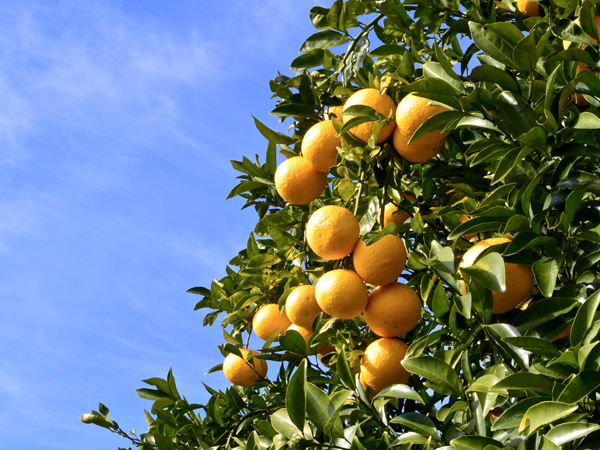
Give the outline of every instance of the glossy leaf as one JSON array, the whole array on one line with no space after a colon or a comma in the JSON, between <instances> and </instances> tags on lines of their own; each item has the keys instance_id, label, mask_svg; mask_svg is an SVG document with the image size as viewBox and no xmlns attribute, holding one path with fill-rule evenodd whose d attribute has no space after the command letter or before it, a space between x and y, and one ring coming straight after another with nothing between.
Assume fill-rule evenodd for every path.
<instances>
[{"instance_id":1,"label":"glossy leaf","mask_svg":"<svg viewBox=\"0 0 600 450\"><path fill-rule=\"evenodd\" d=\"M418 357L403 359L402 364L406 370L428 379L450 391L453 395L462 396L462 383L456 372L445 362L430 356L420 356Z\"/></svg>"}]
</instances>

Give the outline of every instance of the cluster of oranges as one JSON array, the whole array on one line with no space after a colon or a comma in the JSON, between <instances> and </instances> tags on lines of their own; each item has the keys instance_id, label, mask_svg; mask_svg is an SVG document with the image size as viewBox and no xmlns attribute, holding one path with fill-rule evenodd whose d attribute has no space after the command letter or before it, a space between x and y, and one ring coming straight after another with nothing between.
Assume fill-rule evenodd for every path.
<instances>
[{"instance_id":1,"label":"cluster of oranges","mask_svg":"<svg viewBox=\"0 0 600 450\"><path fill-rule=\"evenodd\" d=\"M263 305L253 317L253 331L264 341L292 330L297 331L305 341L306 355L312 355L309 342L313 334L312 325L318 315L346 320L354 319L364 314L364 320L373 333L380 337L365 348L360 367L360 382L373 393L393 384L407 382L409 374L400 363L404 359L408 345L398 338L414 329L421 318L422 301L412 288L397 281L404 270L407 260L407 251L403 240L395 234L389 234L368 246L360 239L360 223L350 210L336 205L327 205L315 210L306 224L305 236L309 247L320 258L328 260L344 260L351 254L353 268L336 268L320 276L315 285L299 285L289 295L283 308L275 304ZM302 156L293 157L280 164L275 176L276 190L287 202L297 204L310 203L321 195L327 183L327 171L335 165L341 141L330 119L318 123L308 130L302 142ZM392 137L396 151L410 161L419 162L433 158L443 147L446 135L437 131L427 133L409 143L410 138L422 123L444 108L429 105L428 100L409 93L396 107L396 119L385 125L379 134L378 143ZM522 303L530 293L533 279L530 267L506 263L505 267L507 283L506 293L494 293L494 313L504 313ZM236 385L247 386L266 376L266 361L251 356L257 353L244 348L242 358L233 354L227 356L223 367L226 378ZM359 104L366 105L389 117L395 105L390 97L374 89L364 89L349 97L343 109ZM488 239L477 243L465 253L460 267L471 266L479 255L490 246L505 243L508 239ZM392 204L386 204L383 227L391 222L401 226L408 218L409 213ZM374 122L360 124L351 130L354 136L366 142L372 136ZM316 349L319 356L335 351L331 345L319 344ZM340 116L339 111L329 111Z\"/></svg>"},{"instance_id":2,"label":"cluster of oranges","mask_svg":"<svg viewBox=\"0 0 600 450\"><path fill-rule=\"evenodd\" d=\"M436 113L447 111L442 107L429 105L430 100L410 93L401 100L397 106L390 96L375 89L368 88L358 91L348 98L343 107L329 110L341 121L350 121L353 115L341 115L350 107L359 105L368 106L386 116L395 111L395 120L391 120L381 130L376 141L377 145L392 137L395 150L403 157L412 162L424 162L436 156L442 150L447 132L431 131L409 143L410 139L419 126ZM302 142L302 156L292 157L282 163L275 174L275 182L278 193L289 203L298 204L308 204L320 196L327 185L327 174L331 167L335 166L338 154L337 148L342 144L331 119L319 122L310 128L305 135ZM367 143L373 132L375 122L367 122L353 127L350 131L355 138Z\"/></svg>"}]
</instances>

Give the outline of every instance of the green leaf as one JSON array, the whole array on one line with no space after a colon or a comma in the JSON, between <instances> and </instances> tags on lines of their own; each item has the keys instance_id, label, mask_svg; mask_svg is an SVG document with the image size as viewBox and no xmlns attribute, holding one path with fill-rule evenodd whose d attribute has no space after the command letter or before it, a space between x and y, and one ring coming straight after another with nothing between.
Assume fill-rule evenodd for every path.
<instances>
[{"instance_id":1,"label":"green leaf","mask_svg":"<svg viewBox=\"0 0 600 450\"><path fill-rule=\"evenodd\" d=\"M283 117L306 118L310 118L317 119L314 109L306 105L299 103L289 103L278 106L269 113L274 116Z\"/></svg>"},{"instance_id":2,"label":"green leaf","mask_svg":"<svg viewBox=\"0 0 600 450\"><path fill-rule=\"evenodd\" d=\"M356 105L346 108L343 112L343 116L367 117L371 120L376 120L386 117L372 108L368 106L364 105Z\"/></svg>"},{"instance_id":3,"label":"green leaf","mask_svg":"<svg viewBox=\"0 0 600 450\"><path fill-rule=\"evenodd\" d=\"M164 392L152 389L143 388L141 389L137 389L136 392L138 395L140 397L147 400L157 400L161 398L170 398L170 395Z\"/></svg>"},{"instance_id":4,"label":"green leaf","mask_svg":"<svg viewBox=\"0 0 600 450\"><path fill-rule=\"evenodd\" d=\"M457 450L484 450L488 446L495 446L503 449L502 443L494 439L482 436L462 436L453 440L449 443Z\"/></svg>"},{"instance_id":5,"label":"green leaf","mask_svg":"<svg viewBox=\"0 0 600 450\"><path fill-rule=\"evenodd\" d=\"M428 438L425 437L420 434L413 432L408 432L401 435L389 445L393 447L406 444L425 444L428 442Z\"/></svg>"},{"instance_id":6,"label":"green leaf","mask_svg":"<svg viewBox=\"0 0 600 450\"><path fill-rule=\"evenodd\" d=\"M438 94L450 96L456 96L457 92L454 87L453 87L445 81L437 78L422 78L408 85L404 86L399 89L402 92L410 92L421 93Z\"/></svg>"},{"instance_id":7,"label":"green leaf","mask_svg":"<svg viewBox=\"0 0 600 450\"><path fill-rule=\"evenodd\" d=\"M560 402L550 401L545 401L530 407L523 417L518 430L520 432L524 431L529 424L529 432L530 434L542 427L566 416L577 410L577 405L574 405Z\"/></svg>"},{"instance_id":8,"label":"green leaf","mask_svg":"<svg viewBox=\"0 0 600 450\"><path fill-rule=\"evenodd\" d=\"M301 72L305 69L320 66L323 64L325 54L324 49L316 48L306 53L299 56L293 60L290 67L292 71L297 72Z\"/></svg>"},{"instance_id":9,"label":"green leaf","mask_svg":"<svg viewBox=\"0 0 600 450\"><path fill-rule=\"evenodd\" d=\"M581 342L587 330L591 327L594 320L594 316L597 311L600 304L600 290L597 290L579 308L574 321L570 335L571 345L574 346Z\"/></svg>"},{"instance_id":10,"label":"green leaf","mask_svg":"<svg viewBox=\"0 0 600 450\"><path fill-rule=\"evenodd\" d=\"M517 337L505 338L506 342L516 347L522 348L529 352L535 353L541 356L551 357L549 358L560 356L560 352L554 345L547 341L536 337L526 336Z\"/></svg>"},{"instance_id":11,"label":"green leaf","mask_svg":"<svg viewBox=\"0 0 600 450\"><path fill-rule=\"evenodd\" d=\"M542 445L539 450L562 450L556 444L545 436L542 436Z\"/></svg>"},{"instance_id":12,"label":"green leaf","mask_svg":"<svg viewBox=\"0 0 600 450\"><path fill-rule=\"evenodd\" d=\"M104 428L111 429L113 428L113 422L105 419L101 414L91 414L84 414L80 416L80 420L84 423L89 424L93 424Z\"/></svg>"},{"instance_id":13,"label":"green leaf","mask_svg":"<svg viewBox=\"0 0 600 450\"><path fill-rule=\"evenodd\" d=\"M281 261L280 257L274 254L267 253L263 253L252 258L248 261L248 268L256 268L267 267L275 264Z\"/></svg>"},{"instance_id":14,"label":"green leaf","mask_svg":"<svg viewBox=\"0 0 600 450\"><path fill-rule=\"evenodd\" d=\"M432 419L422 414L414 412L408 412L395 417L389 423L397 423L418 433L425 436L430 436L436 440L440 440L436 427Z\"/></svg>"},{"instance_id":15,"label":"green leaf","mask_svg":"<svg viewBox=\"0 0 600 450\"><path fill-rule=\"evenodd\" d=\"M360 116L358 117L354 117L351 119L347 121L345 121L339 133L340 134L342 135L349 132L350 131L355 127L364 123L372 122L374 120L370 117L364 116Z\"/></svg>"},{"instance_id":16,"label":"green leaf","mask_svg":"<svg viewBox=\"0 0 600 450\"><path fill-rule=\"evenodd\" d=\"M496 217L477 217L462 223L457 228L452 231L448 237L448 239L453 240L465 235L487 231L496 231L507 222L501 221Z\"/></svg>"},{"instance_id":17,"label":"green leaf","mask_svg":"<svg viewBox=\"0 0 600 450\"><path fill-rule=\"evenodd\" d=\"M307 362L304 358L290 379L286 395L286 404L289 417L293 424L299 429L303 429L304 427L306 411L306 383Z\"/></svg>"},{"instance_id":18,"label":"green leaf","mask_svg":"<svg viewBox=\"0 0 600 450\"><path fill-rule=\"evenodd\" d=\"M401 361L406 370L430 380L446 389L454 395L463 396L462 387L462 383L458 375L454 369L445 362L434 357L428 356L420 356L406 359Z\"/></svg>"},{"instance_id":19,"label":"green leaf","mask_svg":"<svg viewBox=\"0 0 600 450\"><path fill-rule=\"evenodd\" d=\"M508 429L519 426L525 413L529 410L529 408L545 400L545 397L533 397L531 398L527 398L513 405L509 408L505 410L495 423L491 427L492 431Z\"/></svg>"},{"instance_id":20,"label":"green leaf","mask_svg":"<svg viewBox=\"0 0 600 450\"><path fill-rule=\"evenodd\" d=\"M556 284L558 274L562 263L563 257L545 257L538 260L532 265L532 269L535 279L535 281L541 293L547 298L552 297Z\"/></svg>"},{"instance_id":21,"label":"green leaf","mask_svg":"<svg viewBox=\"0 0 600 450\"><path fill-rule=\"evenodd\" d=\"M390 223L382 229L383 230L370 232L365 235L362 240L366 246L372 245L384 237L391 234L395 234L398 226L394 223Z\"/></svg>"},{"instance_id":22,"label":"green leaf","mask_svg":"<svg viewBox=\"0 0 600 450\"><path fill-rule=\"evenodd\" d=\"M574 308L579 304L575 299L562 298L554 298L550 299L537 301L529 305L526 310L521 312L514 321L513 324L521 333L534 328L555 318L564 315Z\"/></svg>"},{"instance_id":23,"label":"green leaf","mask_svg":"<svg viewBox=\"0 0 600 450\"><path fill-rule=\"evenodd\" d=\"M329 397L320 389L316 386L310 383L306 383L306 413L311 422L316 426L319 431L323 431L326 424L330 417L329 406Z\"/></svg>"},{"instance_id":24,"label":"green leaf","mask_svg":"<svg viewBox=\"0 0 600 450\"><path fill-rule=\"evenodd\" d=\"M485 329L493 340L509 354L517 363L517 364L523 368L528 369L529 365L529 353L522 349L511 345L506 342L506 338L515 337L519 337L520 335L519 331L514 327L508 324L498 323L496 324L486 325Z\"/></svg>"},{"instance_id":25,"label":"green leaf","mask_svg":"<svg viewBox=\"0 0 600 450\"><path fill-rule=\"evenodd\" d=\"M530 211L531 201L532 196L535 189L542 179L547 170L549 170L555 162L555 160L550 160L543 164L537 171L535 176L529 183L523 194L521 201L522 207L526 215L533 217L533 213Z\"/></svg>"},{"instance_id":26,"label":"green leaf","mask_svg":"<svg viewBox=\"0 0 600 450\"><path fill-rule=\"evenodd\" d=\"M369 56L377 58L382 57L393 55L398 55L403 54L407 50L399 45L391 44L386 44L380 46L373 50L369 51Z\"/></svg>"},{"instance_id":27,"label":"green leaf","mask_svg":"<svg viewBox=\"0 0 600 450\"><path fill-rule=\"evenodd\" d=\"M595 114L587 111L579 114L578 120L572 128L579 129L600 129L600 118Z\"/></svg>"},{"instance_id":28,"label":"green leaf","mask_svg":"<svg viewBox=\"0 0 600 450\"><path fill-rule=\"evenodd\" d=\"M447 125L451 124L462 118L468 116L468 114L460 111L444 111L435 114L429 118L419 126L415 132L410 138L408 143L410 143L422 136L432 131L441 130L445 129ZM449 127L453 129L455 127Z\"/></svg>"},{"instance_id":29,"label":"green leaf","mask_svg":"<svg viewBox=\"0 0 600 450\"><path fill-rule=\"evenodd\" d=\"M561 19L552 23L552 29L553 33L562 39L573 42L591 45L591 42L587 34L578 26L572 21L568 19Z\"/></svg>"},{"instance_id":30,"label":"green leaf","mask_svg":"<svg viewBox=\"0 0 600 450\"><path fill-rule=\"evenodd\" d=\"M307 352L306 343L303 337L298 331L294 330L288 330L284 335L280 336L279 341L281 345L284 349L289 351L298 355L305 355Z\"/></svg>"},{"instance_id":31,"label":"green leaf","mask_svg":"<svg viewBox=\"0 0 600 450\"><path fill-rule=\"evenodd\" d=\"M459 77L458 80L456 74L451 70L452 74L448 73L443 67L440 63L432 62L427 62L422 67L424 77L429 78L436 78L440 79L444 81L450 85L455 89L457 93L464 94L466 93L464 86Z\"/></svg>"},{"instance_id":32,"label":"green leaf","mask_svg":"<svg viewBox=\"0 0 600 450\"><path fill-rule=\"evenodd\" d=\"M588 0L584 0L581 7L579 14L579 22L581 27L586 34L590 37L596 41L600 39L598 32L598 27L595 18L595 6L591 4Z\"/></svg>"},{"instance_id":33,"label":"green leaf","mask_svg":"<svg viewBox=\"0 0 600 450\"><path fill-rule=\"evenodd\" d=\"M520 88L518 82L507 72L491 65L484 64L474 68L471 72L469 79L474 82L481 81L496 83L503 89L512 91L520 94Z\"/></svg>"},{"instance_id":34,"label":"green leaf","mask_svg":"<svg viewBox=\"0 0 600 450\"><path fill-rule=\"evenodd\" d=\"M304 42L300 49L302 53L308 52L314 49L325 49L345 44L349 40L347 36L334 30L325 30L312 35Z\"/></svg>"},{"instance_id":35,"label":"green leaf","mask_svg":"<svg viewBox=\"0 0 600 450\"><path fill-rule=\"evenodd\" d=\"M471 32L471 36L476 46L485 53L501 63L511 67L515 67L515 62L510 58L513 53L514 45L504 36L502 36L486 28L481 24L474 22L469 22L469 28Z\"/></svg>"},{"instance_id":36,"label":"green leaf","mask_svg":"<svg viewBox=\"0 0 600 450\"><path fill-rule=\"evenodd\" d=\"M514 48L512 55L512 59L527 72L533 72L535 69L538 57L537 56L537 51L535 33L530 32L527 36L521 39Z\"/></svg>"},{"instance_id":37,"label":"green leaf","mask_svg":"<svg viewBox=\"0 0 600 450\"><path fill-rule=\"evenodd\" d=\"M397 384L385 388L374 397L374 399L381 398L393 398L406 399L418 402L424 404L425 403L419 394L411 388L405 385L401 384Z\"/></svg>"},{"instance_id":38,"label":"green leaf","mask_svg":"<svg viewBox=\"0 0 600 450\"><path fill-rule=\"evenodd\" d=\"M466 267L462 267L461 270L478 281L484 286L489 289L498 292L506 292L505 269L505 264L502 256L498 253L492 252L477 260L472 266Z\"/></svg>"},{"instance_id":39,"label":"green leaf","mask_svg":"<svg viewBox=\"0 0 600 450\"><path fill-rule=\"evenodd\" d=\"M289 417L288 412L286 408L282 408L271 415L271 424L276 431L289 439L291 439L297 434L301 432L294 424Z\"/></svg>"},{"instance_id":40,"label":"green leaf","mask_svg":"<svg viewBox=\"0 0 600 450\"><path fill-rule=\"evenodd\" d=\"M579 422L577 423L566 423L557 425L547 432L546 437L552 440L555 444L560 446L572 441L583 437L591 433L600 429L600 425L588 423Z\"/></svg>"},{"instance_id":41,"label":"green leaf","mask_svg":"<svg viewBox=\"0 0 600 450\"><path fill-rule=\"evenodd\" d=\"M355 389L355 381L350 369L346 356L344 347L338 354L336 362L336 369L340 378L340 379L345 386L350 389Z\"/></svg>"},{"instance_id":42,"label":"green leaf","mask_svg":"<svg viewBox=\"0 0 600 450\"><path fill-rule=\"evenodd\" d=\"M276 132L272 130L263 124L257 119L253 117L256 126L260 133L267 139L271 142L275 144L283 144L287 145L294 144L295 140L282 133Z\"/></svg>"},{"instance_id":43,"label":"green leaf","mask_svg":"<svg viewBox=\"0 0 600 450\"><path fill-rule=\"evenodd\" d=\"M593 371L583 371L570 381L569 383L562 392L558 399L560 401L567 403L576 403L583 399L590 393L594 391L600 384L600 373Z\"/></svg>"},{"instance_id":44,"label":"green leaf","mask_svg":"<svg viewBox=\"0 0 600 450\"><path fill-rule=\"evenodd\" d=\"M266 158L266 162L267 168L270 174L274 175L276 171L277 167L277 147L274 142L270 142L267 147Z\"/></svg>"},{"instance_id":45,"label":"green leaf","mask_svg":"<svg viewBox=\"0 0 600 450\"><path fill-rule=\"evenodd\" d=\"M509 390L531 390L551 394L554 383L541 375L523 372L524 373L518 373L512 374L501 380L493 386L493 390L502 392Z\"/></svg>"}]
</instances>

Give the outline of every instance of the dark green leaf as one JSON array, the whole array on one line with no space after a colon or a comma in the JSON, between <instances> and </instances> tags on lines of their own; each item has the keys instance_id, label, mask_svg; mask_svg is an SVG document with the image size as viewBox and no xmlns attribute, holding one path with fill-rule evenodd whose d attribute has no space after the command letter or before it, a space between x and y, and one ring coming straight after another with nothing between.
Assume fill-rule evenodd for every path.
<instances>
[{"instance_id":1,"label":"dark green leaf","mask_svg":"<svg viewBox=\"0 0 600 450\"><path fill-rule=\"evenodd\" d=\"M546 399L543 397L533 397L524 399L505 410L502 414L492 426L492 431L507 429L519 426L524 415L530 407L539 403Z\"/></svg>"},{"instance_id":2,"label":"dark green leaf","mask_svg":"<svg viewBox=\"0 0 600 450\"><path fill-rule=\"evenodd\" d=\"M560 352L554 345L547 341L539 338L527 336L518 337L505 338L506 342L516 347L522 348L527 351L543 356L550 357L550 358L560 356Z\"/></svg>"},{"instance_id":3,"label":"dark green leaf","mask_svg":"<svg viewBox=\"0 0 600 450\"><path fill-rule=\"evenodd\" d=\"M334 30L325 30L317 33L309 37L303 44L299 50L303 53L308 52L314 49L325 49L345 44L348 40L347 36Z\"/></svg>"},{"instance_id":4,"label":"dark green leaf","mask_svg":"<svg viewBox=\"0 0 600 450\"><path fill-rule=\"evenodd\" d=\"M477 260L472 266L460 268L462 271L478 281L484 286L489 289L498 292L506 292L505 271L505 264L502 256L498 253L493 252L486 255L482 258Z\"/></svg>"},{"instance_id":5,"label":"dark green leaf","mask_svg":"<svg viewBox=\"0 0 600 450\"><path fill-rule=\"evenodd\" d=\"M493 386L493 391L522 390L531 390L551 394L554 383L541 375L523 372L524 373L518 373L512 374L501 380Z\"/></svg>"},{"instance_id":6,"label":"dark green leaf","mask_svg":"<svg viewBox=\"0 0 600 450\"><path fill-rule=\"evenodd\" d=\"M545 425L549 424L566 416L577 410L577 405L551 401L545 401L530 407L523 417L519 428L519 432L524 431L529 425L529 433L533 432Z\"/></svg>"},{"instance_id":7,"label":"dark green leaf","mask_svg":"<svg viewBox=\"0 0 600 450\"><path fill-rule=\"evenodd\" d=\"M434 382L451 392L453 395L462 396L462 383L455 370L445 362L430 356L419 356L412 358L404 359L401 364L410 372L416 374Z\"/></svg>"},{"instance_id":8,"label":"dark green leaf","mask_svg":"<svg viewBox=\"0 0 600 450\"><path fill-rule=\"evenodd\" d=\"M571 344L574 346L581 342L587 330L591 327L594 320L594 316L597 311L600 304L600 290L598 290L586 300L584 304L580 306L576 315L572 328L570 336Z\"/></svg>"},{"instance_id":9,"label":"dark green leaf","mask_svg":"<svg viewBox=\"0 0 600 450\"><path fill-rule=\"evenodd\" d=\"M560 401L567 403L576 403L580 401L597 388L600 384L600 373L593 371L583 371L570 381L569 383L562 392L558 399Z\"/></svg>"},{"instance_id":10,"label":"dark green leaf","mask_svg":"<svg viewBox=\"0 0 600 450\"><path fill-rule=\"evenodd\" d=\"M289 117L289 116L297 118L312 118L317 119L314 109L310 107L303 104L297 103L288 103L279 106L270 112L271 115L282 117Z\"/></svg>"},{"instance_id":11,"label":"dark green leaf","mask_svg":"<svg viewBox=\"0 0 600 450\"><path fill-rule=\"evenodd\" d=\"M422 414L414 412L408 412L395 417L389 423L397 423L422 435L429 436L436 440L440 440L437 431L436 427L432 419Z\"/></svg>"},{"instance_id":12,"label":"dark green leaf","mask_svg":"<svg viewBox=\"0 0 600 450\"><path fill-rule=\"evenodd\" d=\"M329 398L323 391L316 386L310 383L307 383L306 398L306 405L307 407L306 412L311 422L316 426L319 431L323 431L326 424L330 417L329 406Z\"/></svg>"},{"instance_id":13,"label":"dark green leaf","mask_svg":"<svg viewBox=\"0 0 600 450\"><path fill-rule=\"evenodd\" d=\"M263 124L257 119L253 116L256 126L262 135L271 142L275 144L284 144L289 145L295 142L295 140L282 133L276 132L272 130Z\"/></svg>"},{"instance_id":14,"label":"dark green leaf","mask_svg":"<svg viewBox=\"0 0 600 450\"><path fill-rule=\"evenodd\" d=\"M520 40L514 48L512 55L512 59L527 72L533 72L535 69L538 57L537 56L536 39L534 33L529 33L528 35Z\"/></svg>"},{"instance_id":15,"label":"dark green leaf","mask_svg":"<svg viewBox=\"0 0 600 450\"><path fill-rule=\"evenodd\" d=\"M579 304L575 299L555 298L551 299L543 300L530 304L526 310L520 313L514 321L513 324L519 331L524 332L534 328L555 318L563 315L567 313Z\"/></svg>"},{"instance_id":16,"label":"dark green leaf","mask_svg":"<svg viewBox=\"0 0 600 450\"><path fill-rule=\"evenodd\" d=\"M305 358L300 364L290 379L286 395L286 399L287 411L291 421L299 430L304 428L306 409L306 394L306 382L307 361Z\"/></svg>"},{"instance_id":17,"label":"dark green leaf","mask_svg":"<svg viewBox=\"0 0 600 450\"><path fill-rule=\"evenodd\" d=\"M481 436L461 436L461 437L454 439L450 442L453 447L457 450L484 450L488 446L495 446L499 448L503 448L502 443L493 439L487 437Z\"/></svg>"},{"instance_id":18,"label":"dark green leaf","mask_svg":"<svg viewBox=\"0 0 600 450\"><path fill-rule=\"evenodd\" d=\"M336 369L340 378L340 379L345 386L350 389L355 389L355 381L350 369L346 356L344 347L338 354L336 362Z\"/></svg>"},{"instance_id":19,"label":"dark green leaf","mask_svg":"<svg viewBox=\"0 0 600 450\"><path fill-rule=\"evenodd\" d=\"M535 262L532 266L532 270L535 277L535 281L541 293L547 298L552 297L556 284L558 274L562 263L563 257L544 257Z\"/></svg>"},{"instance_id":20,"label":"dark green leaf","mask_svg":"<svg viewBox=\"0 0 600 450\"><path fill-rule=\"evenodd\" d=\"M469 22L469 30L470 28L472 38L477 47L493 58L501 63L511 67L515 67L515 62L510 58L513 53L514 46L506 36L507 35L502 36L486 28L481 24L474 22Z\"/></svg>"},{"instance_id":21,"label":"dark green leaf","mask_svg":"<svg viewBox=\"0 0 600 450\"><path fill-rule=\"evenodd\" d=\"M475 82L479 81L492 82L498 84L503 89L512 91L520 94L520 88L518 83L510 74L505 71L493 66L484 64L473 68L469 77L470 80Z\"/></svg>"},{"instance_id":22,"label":"dark green leaf","mask_svg":"<svg viewBox=\"0 0 600 450\"><path fill-rule=\"evenodd\" d=\"M293 71L297 72L301 72L305 69L320 66L323 64L325 53L322 49L317 48L299 56L293 60L290 67Z\"/></svg>"}]
</instances>

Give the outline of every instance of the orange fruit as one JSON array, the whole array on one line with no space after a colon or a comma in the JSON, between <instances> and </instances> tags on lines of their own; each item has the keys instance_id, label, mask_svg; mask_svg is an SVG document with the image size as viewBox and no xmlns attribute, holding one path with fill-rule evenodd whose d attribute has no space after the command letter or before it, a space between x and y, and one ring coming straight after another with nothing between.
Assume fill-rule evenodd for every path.
<instances>
[{"instance_id":1,"label":"orange fruit","mask_svg":"<svg viewBox=\"0 0 600 450\"><path fill-rule=\"evenodd\" d=\"M365 309L365 319L367 324L372 331L379 336L384 337L395 337L406 334L415 328L421 317L422 302L419 297L413 289L405 284L394 282L387 285L378 287L370 293L367 306Z\"/></svg>"},{"instance_id":2,"label":"orange fruit","mask_svg":"<svg viewBox=\"0 0 600 450\"><path fill-rule=\"evenodd\" d=\"M223 370L226 378L232 383L239 386L246 387L265 377L268 369L266 361L255 358L251 364L233 353L227 355L223 364ZM257 351L245 349L239 349L245 359L250 351L253 355L258 355Z\"/></svg>"},{"instance_id":3,"label":"orange fruit","mask_svg":"<svg viewBox=\"0 0 600 450\"><path fill-rule=\"evenodd\" d=\"M388 203L385 205L384 218L384 227L390 223L394 223L399 226L405 223L407 219L411 217L410 213L404 210L400 209L392 203ZM380 223L380 216L378 215L377 223Z\"/></svg>"},{"instance_id":4,"label":"orange fruit","mask_svg":"<svg viewBox=\"0 0 600 450\"><path fill-rule=\"evenodd\" d=\"M328 272L320 278L317 283L315 293L317 302L322 310L326 313L338 318L348 320L359 316L364 310L367 304L369 292L362 280L355 272L345 269L337 269Z\"/></svg>"},{"instance_id":5,"label":"orange fruit","mask_svg":"<svg viewBox=\"0 0 600 450\"><path fill-rule=\"evenodd\" d=\"M383 115L388 116L395 110L396 106L392 98L386 94L381 95L379 90L371 88L366 88L356 92L348 98L344 106L344 111L352 106L359 105L364 105L372 108ZM368 142L373 133L374 122L368 122L353 127L350 131L356 138L364 142ZM382 143L391 136L396 124L392 119L381 131L375 143ZM349 121L355 116L347 115L344 118L344 123Z\"/></svg>"},{"instance_id":6,"label":"orange fruit","mask_svg":"<svg viewBox=\"0 0 600 450\"><path fill-rule=\"evenodd\" d=\"M253 321L253 330L260 338L266 341L279 329L279 335L284 334L287 329L291 324L291 322L286 314L285 307L280 313L278 304L268 304L261 307L254 316Z\"/></svg>"},{"instance_id":7,"label":"orange fruit","mask_svg":"<svg viewBox=\"0 0 600 450\"><path fill-rule=\"evenodd\" d=\"M336 166L336 160L338 155L337 146L341 146L341 142L340 138L335 136L337 133L334 128L331 120L319 122L311 127L306 133L303 138L301 146L304 157L313 169L319 172L327 173L331 167Z\"/></svg>"},{"instance_id":8,"label":"orange fruit","mask_svg":"<svg viewBox=\"0 0 600 450\"><path fill-rule=\"evenodd\" d=\"M344 107L345 106L342 105L338 106L330 107L327 116L330 121L335 115L335 117L339 122L343 123L343 109Z\"/></svg>"},{"instance_id":9,"label":"orange fruit","mask_svg":"<svg viewBox=\"0 0 600 450\"><path fill-rule=\"evenodd\" d=\"M308 285L303 285L295 288L289 295L286 300L286 312L288 317L291 321L294 324L301 327L311 328L314 320L322 311L316 300L315 294L316 286Z\"/></svg>"},{"instance_id":10,"label":"orange fruit","mask_svg":"<svg viewBox=\"0 0 600 450\"><path fill-rule=\"evenodd\" d=\"M445 139L429 144L422 144L415 141L408 146L409 136L400 131L397 127L393 135L393 145L399 155L410 162L419 163L427 161L435 157L442 149L445 143Z\"/></svg>"},{"instance_id":11,"label":"orange fruit","mask_svg":"<svg viewBox=\"0 0 600 450\"><path fill-rule=\"evenodd\" d=\"M274 179L277 192L286 202L294 204L307 204L318 198L323 192L327 184L327 174L314 170L303 156L289 158L277 167Z\"/></svg>"},{"instance_id":12,"label":"orange fruit","mask_svg":"<svg viewBox=\"0 0 600 450\"><path fill-rule=\"evenodd\" d=\"M306 230L306 239L311 249L320 257L331 260L340 259L352 252L359 238L360 232L360 227L358 221L352 212L345 208L333 205L329 205L321 208L314 212L307 223Z\"/></svg>"},{"instance_id":13,"label":"orange fruit","mask_svg":"<svg viewBox=\"0 0 600 450\"><path fill-rule=\"evenodd\" d=\"M569 48L571 44L571 41L565 40L563 40L563 47L565 50ZM596 15L595 16L595 20L597 28L600 30L600 16ZM577 18L574 21L577 25L581 27L580 20L581 19ZM593 44L596 44L596 40L590 36L588 34L588 37ZM582 48L583 50L586 46L587 48L587 44L582 44Z\"/></svg>"},{"instance_id":14,"label":"orange fruit","mask_svg":"<svg viewBox=\"0 0 600 450\"><path fill-rule=\"evenodd\" d=\"M396 120L397 126L394 132L393 141L396 151L404 158L411 162L424 162L434 157L440 152L444 145L445 139L448 133L443 133L440 131L432 131L425 134L409 144L409 140L420 126L427 120L435 114L441 112L448 111L446 108L427 105L431 100L415 95L411 93L402 99L398 105L396 113Z\"/></svg>"},{"instance_id":15,"label":"orange fruit","mask_svg":"<svg viewBox=\"0 0 600 450\"><path fill-rule=\"evenodd\" d=\"M526 300L531 291L533 283L533 274L530 267L511 263L505 263L505 274L506 290L504 293L492 291L493 301L492 313L496 314L501 314L510 311ZM481 253L491 246L509 242L511 241L506 238L490 238L478 242L468 249L463 256L460 267L470 267Z\"/></svg>"},{"instance_id":16,"label":"orange fruit","mask_svg":"<svg viewBox=\"0 0 600 450\"><path fill-rule=\"evenodd\" d=\"M304 356L313 355L310 349L309 345L309 341L313 333L312 328L303 327L291 324L287 331L297 331L301 335L305 342L306 347L305 348L305 352Z\"/></svg>"},{"instance_id":17,"label":"orange fruit","mask_svg":"<svg viewBox=\"0 0 600 450\"><path fill-rule=\"evenodd\" d=\"M357 243L353 255L353 260L356 273L367 283L380 286L385 285L397 280L403 271L407 261L407 252L403 241L396 235L392 234L385 236L375 243L369 246L365 245L362 240Z\"/></svg>"},{"instance_id":18,"label":"orange fruit","mask_svg":"<svg viewBox=\"0 0 600 450\"><path fill-rule=\"evenodd\" d=\"M360 381L376 391L379 391L393 384L406 384L410 375L410 373L400 364L405 357L408 346L404 341L394 338L382 338L373 342L366 348L361 361L360 370Z\"/></svg>"},{"instance_id":19,"label":"orange fruit","mask_svg":"<svg viewBox=\"0 0 600 450\"><path fill-rule=\"evenodd\" d=\"M517 0L517 9L524 15L529 18L534 17L540 17L540 11L538 1L522 0Z\"/></svg>"}]
</instances>

